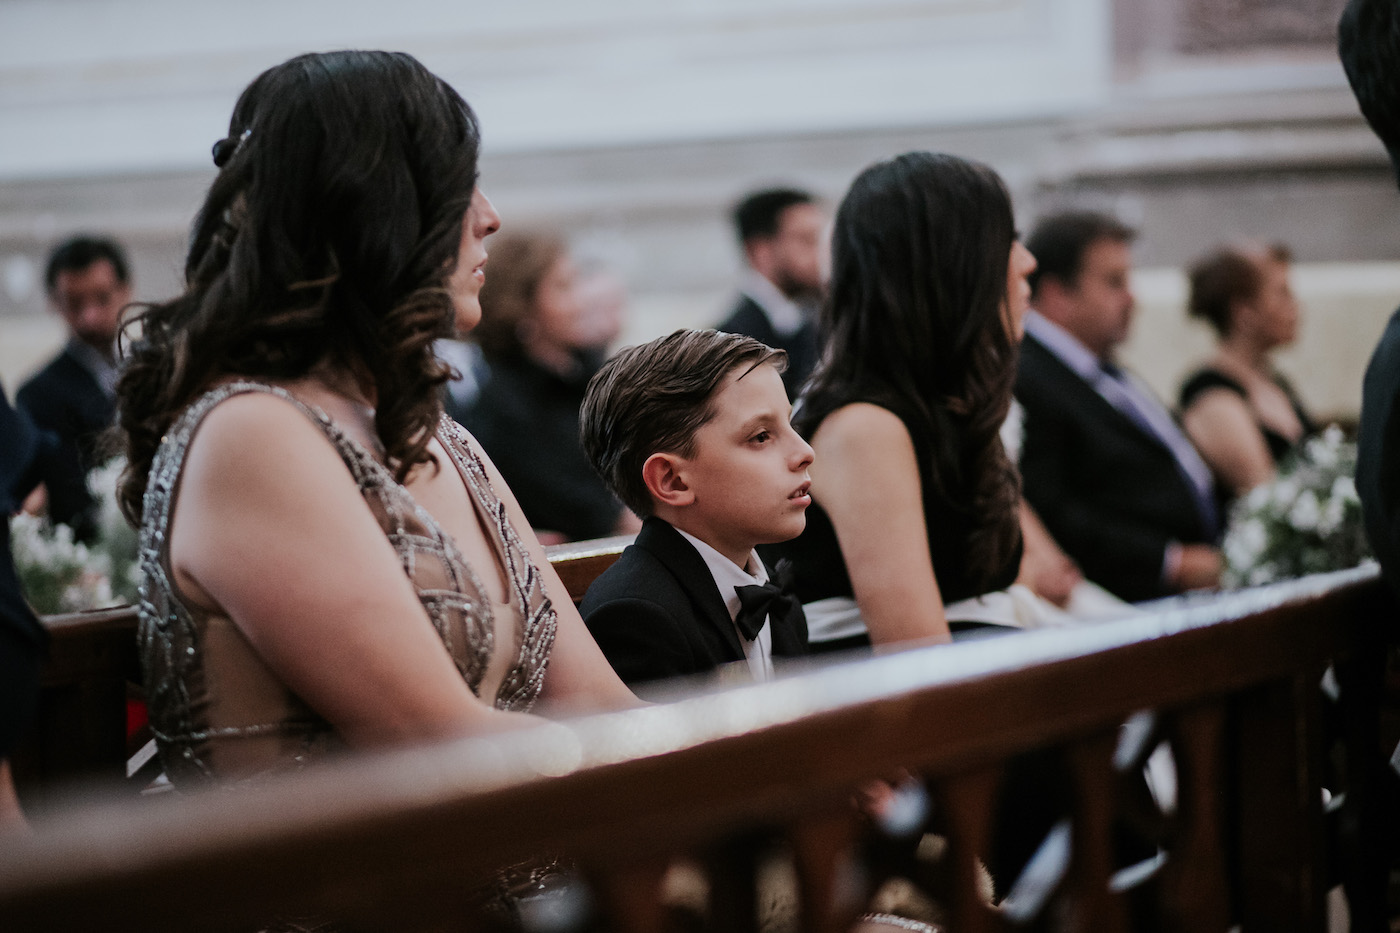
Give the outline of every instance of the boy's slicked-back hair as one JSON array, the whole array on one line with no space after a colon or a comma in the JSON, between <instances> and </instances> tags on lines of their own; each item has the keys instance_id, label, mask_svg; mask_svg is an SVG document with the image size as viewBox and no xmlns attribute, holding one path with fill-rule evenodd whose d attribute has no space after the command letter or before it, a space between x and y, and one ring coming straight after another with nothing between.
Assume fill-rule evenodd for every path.
<instances>
[{"instance_id":1,"label":"boy's slicked-back hair","mask_svg":"<svg viewBox=\"0 0 1400 933\"><path fill-rule=\"evenodd\" d=\"M715 416L713 398L729 373L739 367L745 372L768 362L781 372L786 368L787 355L753 338L710 330L680 330L642 345L624 349L606 363L590 381L580 413L582 447L591 464L611 490L633 511L643 517L653 514L653 504L641 471L648 458L657 452L693 456L695 432Z\"/></svg>"}]
</instances>

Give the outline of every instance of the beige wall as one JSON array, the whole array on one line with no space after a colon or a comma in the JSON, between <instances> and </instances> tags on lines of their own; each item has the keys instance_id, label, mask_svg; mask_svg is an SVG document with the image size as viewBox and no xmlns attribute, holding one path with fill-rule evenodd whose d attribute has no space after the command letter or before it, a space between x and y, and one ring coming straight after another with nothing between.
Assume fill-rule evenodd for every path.
<instances>
[{"instance_id":1,"label":"beige wall","mask_svg":"<svg viewBox=\"0 0 1400 933\"><path fill-rule=\"evenodd\" d=\"M1293 284L1304 313L1295 345L1278 355L1279 368L1293 381L1308 408L1319 418L1354 418L1360 407L1361 378L1380 332L1400 301L1400 263L1307 263L1294 265ZM1185 317L1187 283L1180 269L1140 269L1133 278L1139 305L1133 333L1124 350L1124 358L1163 398L1173 402L1182 377L1213 350L1213 334L1205 324Z\"/></svg>"},{"instance_id":2,"label":"beige wall","mask_svg":"<svg viewBox=\"0 0 1400 933\"><path fill-rule=\"evenodd\" d=\"M1165 396L1211 342L1199 326L1182 323L1180 267L1214 243L1246 235L1281 240L1293 247L1306 317L1300 343L1280 360L1317 412L1354 413L1365 360L1385 318L1400 296L1400 201L1383 151L1358 114L1332 48L1335 0L1008 0L979 4L950 0L717 0L701 4L618 0L500 5L404 0L391 10L370 0L250 0L239 13L172 0L128 0L116 16L105 0L10 0L0 6L0 254L0 379L10 391L62 341L33 281L52 243L76 229L114 233L131 247L137 298L158 300L175 292L189 222L213 173L207 153L238 90L260 69L304 48L385 46L409 48L455 83L482 113L485 136L482 179L510 228L551 224L621 273L633 293L625 343L720 319L741 265L724 213L746 189L775 181L803 184L834 203L858 170L877 159L914 148L942 150L986 161L1006 177L1022 228L1061 206L1104 209L1137 226L1141 311L1127 356ZM73 30L74 17L103 29Z\"/></svg>"},{"instance_id":3,"label":"beige wall","mask_svg":"<svg viewBox=\"0 0 1400 933\"><path fill-rule=\"evenodd\" d=\"M56 317L43 316L19 318L0 318L0 383L12 401L20 383L60 347L65 339L62 324Z\"/></svg>"}]
</instances>

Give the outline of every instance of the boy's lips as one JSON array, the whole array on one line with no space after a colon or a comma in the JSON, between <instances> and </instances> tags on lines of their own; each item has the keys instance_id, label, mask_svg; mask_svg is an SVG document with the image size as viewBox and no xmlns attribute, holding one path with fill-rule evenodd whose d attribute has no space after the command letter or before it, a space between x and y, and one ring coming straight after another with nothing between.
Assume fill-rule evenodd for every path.
<instances>
[{"instance_id":1,"label":"boy's lips","mask_svg":"<svg viewBox=\"0 0 1400 933\"><path fill-rule=\"evenodd\" d=\"M807 481L797 488L788 498L791 500L808 499L810 502L809 493L811 482Z\"/></svg>"}]
</instances>

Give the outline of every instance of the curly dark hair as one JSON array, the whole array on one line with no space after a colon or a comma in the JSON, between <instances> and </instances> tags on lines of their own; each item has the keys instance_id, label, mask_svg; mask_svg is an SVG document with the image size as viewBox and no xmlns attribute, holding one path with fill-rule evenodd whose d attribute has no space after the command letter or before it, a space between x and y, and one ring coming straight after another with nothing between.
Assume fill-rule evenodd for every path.
<instances>
[{"instance_id":1,"label":"curly dark hair","mask_svg":"<svg viewBox=\"0 0 1400 933\"><path fill-rule=\"evenodd\" d=\"M213 147L218 173L192 228L182 296L148 306L123 330L131 345L119 392L120 423L129 462L118 493L127 519L139 523L148 471L163 434L182 410L217 379L230 376L280 380L297 379L323 363L348 371L376 392L376 432L400 481L416 463L432 460L427 448L441 413L439 390L451 371L433 356L433 340L453 334L453 305L444 283L455 267L464 217L475 189L480 136L473 110L453 89L406 53L342 51L298 56L260 74L241 95L231 117L228 136Z\"/></svg>"},{"instance_id":2,"label":"curly dark hair","mask_svg":"<svg viewBox=\"0 0 1400 933\"><path fill-rule=\"evenodd\" d=\"M867 168L853 183L834 218L831 287L820 318L824 355L793 420L802 434L809 438L827 415L853 397L889 401L892 410L912 410L933 444L931 475L923 477L924 492L967 511L973 530L967 547L974 583L990 583L1020 547L1018 478L998 435L1010 408L1018 350L1005 314L1009 255L1016 236L1009 194L999 176L987 166L950 155L914 151Z\"/></svg>"}]
</instances>

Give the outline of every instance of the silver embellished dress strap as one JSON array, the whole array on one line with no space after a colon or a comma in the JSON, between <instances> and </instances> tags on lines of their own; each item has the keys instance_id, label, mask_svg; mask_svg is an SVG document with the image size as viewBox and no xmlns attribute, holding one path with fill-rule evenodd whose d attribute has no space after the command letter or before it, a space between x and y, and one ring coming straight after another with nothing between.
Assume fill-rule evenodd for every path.
<instances>
[{"instance_id":1,"label":"silver embellished dress strap","mask_svg":"<svg viewBox=\"0 0 1400 933\"><path fill-rule=\"evenodd\" d=\"M235 382L218 387L197 399L172 423L154 457L143 501L143 520L139 538L140 586L138 640L152 728L168 775L177 783L216 777L207 752L211 745L224 740L281 734L301 737L299 754L312 754L325 744L331 727L308 709L302 706L275 720L243 722L235 726L210 723L205 715L210 683L204 667L202 630L193 612L176 590L169 558L168 535L172 508L191 440L203 419L218 405L234 395L255 391L275 394L295 404L315 420L328 420L284 391L261 383Z\"/></svg>"},{"instance_id":2,"label":"silver embellished dress strap","mask_svg":"<svg viewBox=\"0 0 1400 933\"><path fill-rule=\"evenodd\" d=\"M557 615L546 592L544 578L527 551L503 503L492 486L485 467L462 426L444 414L439 426L438 438L450 455L491 535L494 548L505 570L511 589L511 600L520 614L520 633L518 655L498 690L494 705L501 709L524 710L531 708L541 692L557 630Z\"/></svg>"}]
</instances>

